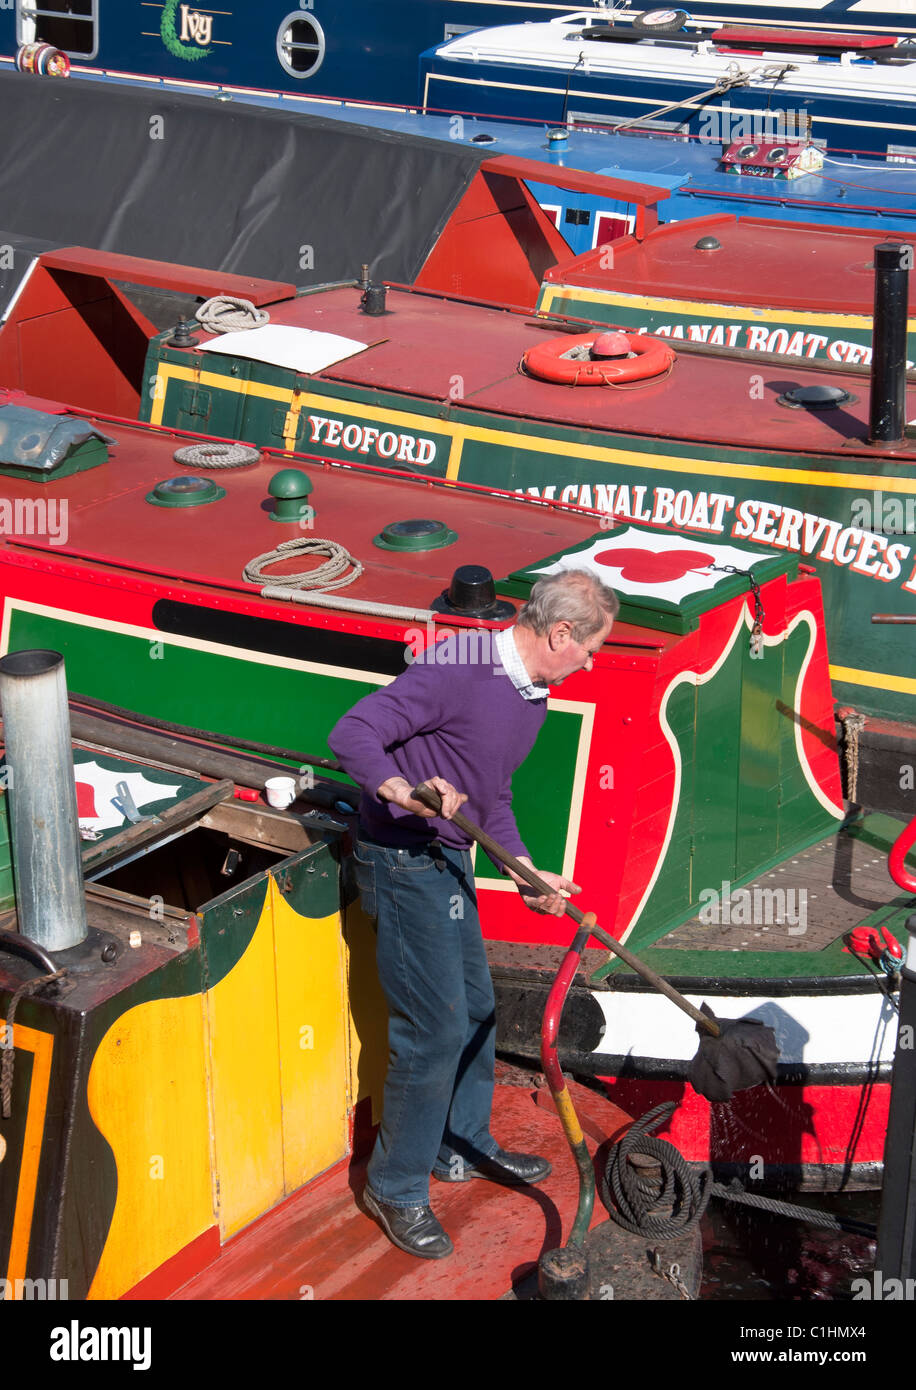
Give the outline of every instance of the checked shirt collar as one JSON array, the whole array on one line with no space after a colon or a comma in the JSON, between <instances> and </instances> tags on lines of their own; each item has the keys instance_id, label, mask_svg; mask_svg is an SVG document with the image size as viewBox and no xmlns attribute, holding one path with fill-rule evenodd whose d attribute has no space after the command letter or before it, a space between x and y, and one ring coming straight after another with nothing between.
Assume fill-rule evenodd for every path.
<instances>
[{"instance_id":1,"label":"checked shirt collar","mask_svg":"<svg viewBox=\"0 0 916 1390\"><path fill-rule=\"evenodd\" d=\"M547 685L533 683L527 670L518 652L514 637L513 630L509 628L498 633L494 640L494 646L504 670L524 699L531 701L545 700L548 696L549 692Z\"/></svg>"}]
</instances>

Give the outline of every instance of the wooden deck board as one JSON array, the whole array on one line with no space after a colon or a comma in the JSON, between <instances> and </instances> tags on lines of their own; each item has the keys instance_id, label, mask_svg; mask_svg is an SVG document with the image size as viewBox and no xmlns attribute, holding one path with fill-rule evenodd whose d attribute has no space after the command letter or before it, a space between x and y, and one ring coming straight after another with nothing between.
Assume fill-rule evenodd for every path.
<instances>
[{"instance_id":1,"label":"wooden deck board","mask_svg":"<svg viewBox=\"0 0 916 1390\"><path fill-rule=\"evenodd\" d=\"M876 831L869 818L795 855L782 866L758 876L739 890L732 890L731 914L735 916L739 895L749 891L754 922L703 922L697 915L656 942L659 948L728 950L732 949L820 951L900 895L887 870L887 849L875 843ZM765 897L754 898L755 890L785 890L788 913L783 920L775 902L771 911ZM788 920L798 915L798 923Z\"/></svg>"},{"instance_id":2,"label":"wooden deck board","mask_svg":"<svg viewBox=\"0 0 916 1390\"><path fill-rule=\"evenodd\" d=\"M452 1185L431 1181L431 1205L456 1244L455 1254L442 1261L423 1261L394 1248L361 1206L366 1158L346 1162L286 1201L227 1243L215 1261L172 1295L177 1300L211 1299L340 1300L486 1300L504 1297L531 1274L542 1251L556 1247L568 1237L575 1213L578 1190L576 1171L556 1114L536 1101L532 1087L498 1083L494 1100L494 1135L506 1148L544 1154L554 1166L551 1175L535 1188L511 1190L478 1180ZM570 1087L586 1134L613 1135L621 1112L591 1091L572 1083ZM606 1216L598 1202L593 1226Z\"/></svg>"}]
</instances>

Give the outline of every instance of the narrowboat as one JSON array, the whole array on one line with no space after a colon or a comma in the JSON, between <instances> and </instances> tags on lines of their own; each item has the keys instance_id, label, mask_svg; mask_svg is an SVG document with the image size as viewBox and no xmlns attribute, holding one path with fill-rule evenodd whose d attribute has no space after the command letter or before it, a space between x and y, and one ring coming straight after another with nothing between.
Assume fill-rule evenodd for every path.
<instances>
[{"instance_id":1,"label":"narrowboat","mask_svg":"<svg viewBox=\"0 0 916 1390\"><path fill-rule=\"evenodd\" d=\"M603 321L633 331L752 352L767 352L812 361L869 365L871 358L875 247L879 239L873 232L764 221L752 216L718 215L655 228L641 235L628 235L545 270L537 307L543 315ZM907 321L908 364L916 360L915 323ZM905 237L896 233L889 240L913 251Z\"/></svg>"},{"instance_id":2,"label":"narrowboat","mask_svg":"<svg viewBox=\"0 0 916 1390\"><path fill-rule=\"evenodd\" d=\"M757 544L813 565L823 581L834 693L843 706L877 721L912 722L912 657L891 629L872 626L873 611L912 614L916 583L912 540L916 486L912 442L874 439L872 411L887 401L878 368L724 349L711 344L632 335L623 345L631 355L603 368L584 362L602 327L488 306L423 288L451 272L433 252L413 288L350 283L297 296L288 284L239 282L270 321L229 335L207 329L193 316L196 297L239 292L231 278L73 249L41 255L17 291L0 335L0 380L13 389L201 433L489 487L596 508L621 521L666 526L695 539ZM472 190L454 222L473 233L489 223L475 215L478 195ZM158 285L160 315L185 327L159 331L141 307Z\"/></svg>"},{"instance_id":3,"label":"narrowboat","mask_svg":"<svg viewBox=\"0 0 916 1390\"><path fill-rule=\"evenodd\" d=\"M17 392L3 392L0 422L8 512L0 561L4 652L43 649L63 653L73 698L87 714L142 725L147 718L168 735L283 757L301 778L333 767L325 737L342 712L450 631L461 660L487 660L493 633L511 620L537 576L569 565L594 567L622 596L620 619L590 673L579 673L551 698L545 729L512 785L519 824L535 864L573 876L604 929L665 964L693 1000L708 998L719 1017L759 1017L775 1028L782 1059L774 1087L748 1092L736 1109L700 1104L687 1083L683 1036L659 1033L652 1000L595 950L575 984L559 1043L571 1074L608 1079L615 1105L634 1087L686 1096L678 1138L685 1154L746 1175L756 1158L784 1181L834 1187L874 1182L880 1170L894 1032L893 982L869 955L874 940L887 950L908 908L883 868L900 821L881 814L845 814L819 580L798 558L732 538L677 534L649 523L493 492L456 480L387 472L274 449L226 448L171 428L80 412ZM489 861L478 855L474 872L499 1000L499 1046L525 1059L566 937L562 921L532 916ZM488 566L505 607L459 602L451 577L466 563ZM118 745L113 731L93 740L109 750ZM347 814L342 795L331 814Z\"/></svg>"},{"instance_id":4,"label":"narrowboat","mask_svg":"<svg viewBox=\"0 0 916 1390\"><path fill-rule=\"evenodd\" d=\"M763 26L725 24L710 31L655 34L620 29L590 12L537 24L512 24L452 38L421 55L419 100L423 109L460 108L490 116L527 117L563 124L570 110L612 127L637 126L645 119L667 119L675 128L730 143L762 132L774 112L780 117L776 138L797 140L809 131L832 148L885 154L916 143L916 48L907 40L873 33L847 34Z\"/></svg>"},{"instance_id":5,"label":"narrowboat","mask_svg":"<svg viewBox=\"0 0 916 1390\"><path fill-rule=\"evenodd\" d=\"M13 56L22 48L45 44L64 52L72 64L97 70L127 70L177 80L202 80L298 91L306 89L329 96L406 103L414 101L418 54L452 35L485 26L565 17L584 7L541 0L393 0L383 5L367 0L317 0L297 4L292 0L226 0L216 8L178 0L11 0L0 9L0 52ZM812 22L833 32L853 27L880 34L916 33L916 17L911 0L887 11L859 1L851 9L846 0L808 0L787 17L782 6L766 0L723 4L720 0L697 0L690 11L705 22L773 21L792 29ZM622 6L609 12L621 28L659 29L659 13ZM668 12L668 21L679 16L678 28L686 17L685 11Z\"/></svg>"},{"instance_id":6,"label":"narrowboat","mask_svg":"<svg viewBox=\"0 0 916 1390\"><path fill-rule=\"evenodd\" d=\"M263 784L272 764L73 708L68 716L60 653L28 649L8 654L2 665L4 762L0 814L0 1016L2 1023L0 1283L4 1300L49 1303L73 1301L193 1299L483 1299L536 1296L538 1256L570 1234L578 1184L557 1117L519 1069L501 1068L493 1106L494 1131L550 1156L555 1168L539 1193L543 1209L518 1193L484 1184L438 1191L433 1200L457 1241L447 1272L394 1250L362 1206L363 1170L378 1114L386 1057L386 1012L375 970L373 929L351 887L340 817L317 809L321 785L303 777L290 810L263 804ZM628 1118L612 1103L572 1082L567 1088L593 1142L620 1133ZM635 1260L615 1283L616 1298L680 1296ZM672 1250L694 1297L699 1288L699 1235L695 1229ZM608 1277L606 1264L591 1253L592 1297ZM24 762L45 772L40 782L15 775Z\"/></svg>"}]
</instances>

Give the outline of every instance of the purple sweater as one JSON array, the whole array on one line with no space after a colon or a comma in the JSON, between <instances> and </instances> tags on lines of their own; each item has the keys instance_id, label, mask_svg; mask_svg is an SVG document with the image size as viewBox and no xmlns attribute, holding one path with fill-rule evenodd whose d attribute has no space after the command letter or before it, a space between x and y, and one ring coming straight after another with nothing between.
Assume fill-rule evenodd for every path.
<instances>
[{"instance_id":1,"label":"purple sweater","mask_svg":"<svg viewBox=\"0 0 916 1390\"><path fill-rule=\"evenodd\" d=\"M531 750L546 716L547 700L525 700L501 666L488 661L457 662L456 637L450 637L427 650L390 685L365 696L337 724L327 740L344 769L363 788L360 809L361 827L369 837L392 846L414 846L436 839L452 847L467 849L470 840L449 821L438 818L427 820L377 797L377 789L392 776L402 776L413 785L434 775L444 778L469 797L462 811L517 857L526 855L511 808L511 776Z\"/></svg>"}]
</instances>

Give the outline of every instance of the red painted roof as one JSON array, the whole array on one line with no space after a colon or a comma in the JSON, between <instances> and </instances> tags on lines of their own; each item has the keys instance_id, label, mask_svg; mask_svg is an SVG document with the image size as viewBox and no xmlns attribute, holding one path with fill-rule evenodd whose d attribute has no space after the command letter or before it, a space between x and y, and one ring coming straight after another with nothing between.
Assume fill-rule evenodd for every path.
<instances>
[{"instance_id":1,"label":"red painted roof","mask_svg":"<svg viewBox=\"0 0 916 1390\"><path fill-rule=\"evenodd\" d=\"M40 550L51 560L99 562L147 576L183 579L258 600L260 586L242 580L244 564L292 537L328 537L345 546L364 565L364 573L342 591L346 597L424 609L447 588L454 569L461 564L484 564L499 578L595 535L600 518L577 510L489 492L366 469L352 469L267 451L257 466L207 475L226 488L226 497L201 507L175 509L152 506L145 498L157 482L196 471L173 460L174 450L188 440L169 431L101 420L99 430L116 439L109 464L40 484L4 475L2 482L6 498L67 496L69 509L66 545L56 545L47 537L25 533L13 551L26 559ZM313 483L314 530L308 532L270 520L269 481L277 471L292 466L304 467ZM459 535L455 544L426 552L400 553L376 548L372 540L389 522L410 518L443 519ZM298 558L271 568L264 584L276 575L313 569L326 557ZM302 621L303 610L290 603L270 604L285 615ZM31 399L17 395L16 404L31 405ZM332 621L318 613L316 621L326 626ZM649 645L665 645L651 633ZM641 630L633 629L630 634L638 643ZM0 405L9 397L0 391Z\"/></svg>"},{"instance_id":2,"label":"red painted roof","mask_svg":"<svg viewBox=\"0 0 916 1390\"><path fill-rule=\"evenodd\" d=\"M892 240L908 245L907 238L867 229L847 229L719 214L683 223L671 223L655 228L642 242L628 236L612 243L613 266L606 268L606 248L598 248L546 270L544 281L620 293L690 299L716 303L872 315L874 294L873 254L875 245ZM696 242L711 234L722 244L718 250L697 250Z\"/></svg>"},{"instance_id":3,"label":"red painted roof","mask_svg":"<svg viewBox=\"0 0 916 1390\"><path fill-rule=\"evenodd\" d=\"M797 368L768 368L764 359L735 360L681 353L669 377L623 389L557 386L522 375L519 366L524 350L556 334L555 328L528 316L404 290L388 290L389 315L374 319L359 312L360 291L342 287L271 306L272 322L318 329L375 344L365 351L318 374L319 379L363 388L403 392L462 411L488 411L513 417L631 435L764 450L804 451L850 457L850 440L865 440L868 432L868 377L826 372L800 360ZM789 386L824 382L843 386L857 399L841 409L818 414L779 406L776 398ZM752 396L748 384L750 371L763 375L763 399ZM916 415L915 394L907 417Z\"/></svg>"}]
</instances>

